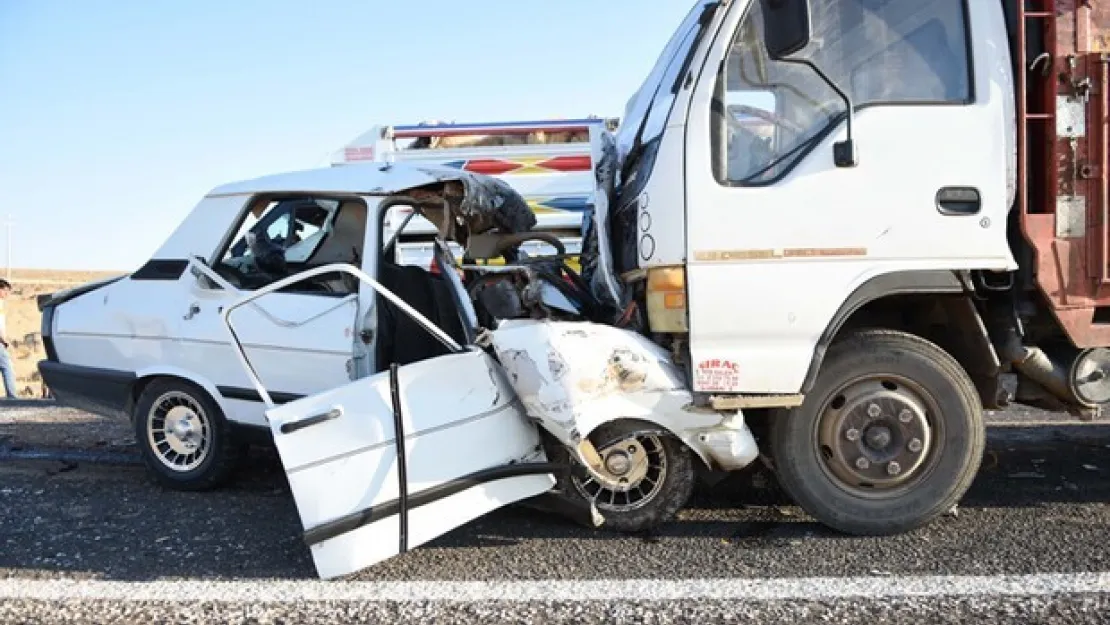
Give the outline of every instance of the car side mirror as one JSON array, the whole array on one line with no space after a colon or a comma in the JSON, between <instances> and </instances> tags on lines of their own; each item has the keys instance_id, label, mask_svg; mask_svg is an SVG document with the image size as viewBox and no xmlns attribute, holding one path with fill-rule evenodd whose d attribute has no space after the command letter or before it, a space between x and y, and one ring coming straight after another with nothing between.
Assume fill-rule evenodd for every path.
<instances>
[{"instance_id":1,"label":"car side mirror","mask_svg":"<svg viewBox=\"0 0 1110 625\"><path fill-rule=\"evenodd\" d=\"M200 278L204 276L203 272L196 265L207 265L206 260L198 255L191 255L190 259L195 262L190 263L189 266L190 273L196 278Z\"/></svg>"},{"instance_id":2,"label":"car side mirror","mask_svg":"<svg viewBox=\"0 0 1110 625\"><path fill-rule=\"evenodd\" d=\"M810 0L760 0L762 7L764 26L764 42L771 59L778 60L786 59L804 49L812 40L812 25Z\"/></svg>"},{"instance_id":3,"label":"car side mirror","mask_svg":"<svg viewBox=\"0 0 1110 625\"><path fill-rule=\"evenodd\" d=\"M208 289L220 289L221 287L213 282L209 276L199 266L209 267L207 261L202 257L198 255L190 255L191 261L189 265L189 271L201 288Z\"/></svg>"}]
</instances>

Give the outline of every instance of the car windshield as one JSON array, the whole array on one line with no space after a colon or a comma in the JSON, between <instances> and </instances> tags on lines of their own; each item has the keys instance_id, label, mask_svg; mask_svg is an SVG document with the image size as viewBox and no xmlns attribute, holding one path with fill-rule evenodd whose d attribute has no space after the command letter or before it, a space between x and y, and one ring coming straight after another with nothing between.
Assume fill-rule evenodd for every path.
<instances>
[{"instance_id":1,"label":"car windshield","mask_svg":"<svg viewBox=\"0 0 1110 625\"><path fill-rule=\"evenodd\" d=\"M666 45L643 84L628 102L616 140L619 156L622 162L635 145L650 139L650 135L644 136L649 114L654 117L660 100L657 95L666 82L665 78L674 72L667 69L684 64L705 22L702 17L708 8L714 8L719 5L718 0L697 0L692 8ZM673 97L666 100L673 103Z\"/></svg>"}]
</instances>

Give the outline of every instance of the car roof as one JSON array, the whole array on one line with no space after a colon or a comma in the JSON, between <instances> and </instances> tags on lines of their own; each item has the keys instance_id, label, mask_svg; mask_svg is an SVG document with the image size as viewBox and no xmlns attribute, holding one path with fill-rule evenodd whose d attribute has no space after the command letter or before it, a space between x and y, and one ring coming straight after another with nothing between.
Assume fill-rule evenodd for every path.
<instances>
[{"instance_id":1,"label":"car roof","mask_svg":"<svg viewBox=\"0 0 1110 625\"><path fill-rule=\"evenodd\" d=\"M457 169L433 165L416 165L404 163L389 164L381 163L360 163L354 164L277 173L255 178L227 183L216 187L208 193L208 197L276 192L302 192L375 195L389 195L403 190L438 182L437 174L459 174Z\"/></svg>"}]
</instances>

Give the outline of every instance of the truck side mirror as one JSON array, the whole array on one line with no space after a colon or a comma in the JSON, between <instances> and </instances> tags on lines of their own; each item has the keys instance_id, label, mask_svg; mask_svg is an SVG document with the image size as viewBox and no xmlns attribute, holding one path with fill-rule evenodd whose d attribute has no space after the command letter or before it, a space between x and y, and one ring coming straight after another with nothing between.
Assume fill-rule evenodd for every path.
<instances>
[{"instance_id":1,"label":"truck side mirror","mask_svg":"<svg viewBox=\"0 0 1110 625\"><path fill-rule=\"evenodd\" d=\"M804 49L812 40L812 28L810 0L760 0L763 12L765 45L771 59L782 60Z\"/></svg>"},{"instance_id":2,"label":"truck side mirror","mask_svg":"<svg viewBox=\"0 0 1110 625\"><path fill-rule=\"evenodd\" d=\"M847 139L834 145L834 162L837 167L854 167L858 165L858 152L853 136L853 127L854 107L851 97L842 89L819 67L809 59L789 58L807 47L812 39L812 14L810 0L760 0L763 13L764 31L764 43L770 59L809 66L826 84L835 91L845 104L846 112Z\"/></svg>"}]
</instances>

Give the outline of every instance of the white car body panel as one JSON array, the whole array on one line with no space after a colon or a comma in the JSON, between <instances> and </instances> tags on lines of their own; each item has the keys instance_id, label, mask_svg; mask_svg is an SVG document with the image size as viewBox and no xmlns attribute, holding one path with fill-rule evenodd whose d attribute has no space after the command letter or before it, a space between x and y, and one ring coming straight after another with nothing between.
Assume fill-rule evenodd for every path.
<instances>
[{"instance_id":1,"label":"white car body panel","mask_svg":"<svg viewBox=\"0 0 1110 625\"><path fill-rule=\"evenodd\" d=\"M312 544L311 551L319 576L328 579L354 572L401 553L399 512L389 513L399 507L400 489L389 371L268 410L267 417L308 539L326 523L363 514L373 521L367 523L351 522L353 528ZM398 388L403 419L408 496L410 502L452 481L517 462L544 462L538 432L522 412L498 365L483 351L469 351L400 367ZM546 492L556 483L550 474L534 474L480 483L407 510L407 548L419 546L499 507ZM285 434L282 427L336 409L342 416Z\"/></svg>"},{"instance_id":2,"label":"white car body panel","mask_svg":"<svg viewBox=\"0 0 1110 625\"><path fill-rule=\"evenodd\" d=\"M273 175L219 186L204 197L157 249L143 270L63 301L46 316L44 338L49 341L60 364L78 369L104 371L115 386L131 385L132 380L154 375L170 375L191 381L206 390L232 423L266 428L265 408L233 356L219 313L243 294L235 289L208 288L185 267L192 258L211 264L229 230L233 228L254 196L263 193L313 193L361 199L370 214L377 214L382 198L397 191L459 177L460 170L444 166L366 163ZM373 291L363 285L356 294L341 296L298 293L274 293L236 312L235 322L246 349L268 389L283 402L337 387L371 371L369 348L359 338L360 330L374 330ZM111 404L81 402L84 409L113 416L127 414L126 398L116 396ZM377 228L366 226L363 247L369 251L382 243ZM364 254L361 269L376 275L376 254ZM148 268L165 266L165 274L142 275Z\"/></svg>"},{"instance_id":3,"label":"white car body panel","mask_svg":"<svg viewBox=\"0 0 1110 625\"><path fill-rule=\"evenodd\" d=\"M566 446L575 450L580 441L604 423L620 419L639 419L654 423L677 435L698 454L707 465L727 470L743 468L758 457L758 446L739 413L724 416L714 411L694 410L692 396L666 351L637 333L593 323L514 320L505 322L491 333L493 348L529 414Z\"/></svg>"}]
</instances>

